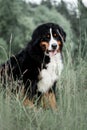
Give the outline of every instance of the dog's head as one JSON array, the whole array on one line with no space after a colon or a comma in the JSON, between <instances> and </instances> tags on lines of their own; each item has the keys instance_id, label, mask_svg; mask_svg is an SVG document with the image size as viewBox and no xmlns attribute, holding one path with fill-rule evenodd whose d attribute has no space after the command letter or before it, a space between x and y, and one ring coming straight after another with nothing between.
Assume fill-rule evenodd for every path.
<instances>
[{"instance_id":1,"label":"dog's head","mask_svg":"<svg viewBox=\"0 0 87 130\"><path fill-rule=\"evenodd\" d=\"M36 31L34 31L32 36L32 40L36 42L33 43L38 44L39 44L40 48L41 46L42 51L46 53L47 55L52 56L56 55L58 52L61 52L63 46L63 42L65 42L66 37L66 33L64 31L59 25L52 23L48 23L41 25L34 30Z\"/></svg>"}]
</instances>

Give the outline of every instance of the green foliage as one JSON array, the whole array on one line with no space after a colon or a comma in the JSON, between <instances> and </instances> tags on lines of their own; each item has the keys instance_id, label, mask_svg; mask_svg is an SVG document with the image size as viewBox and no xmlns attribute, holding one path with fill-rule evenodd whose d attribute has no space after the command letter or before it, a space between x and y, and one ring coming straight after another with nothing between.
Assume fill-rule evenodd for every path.
<instances>
[{"instance_id":1,"label":"green foliage","mask_svg":"<svg viewBox=\"0 0 87 130\"><path fill-rule=\"evenodd\" d=\"M43 5L49 8L50 10L52 7L52 1L50 0L44 1L46 0L42 0L41 3L41 5Z\"/></svg>"},{"instance_id":2,"label":"green foliage","mask_svg":"<svg viewBox=\"0 0 87 130\"><path fill-rule=\"evenodd\" d=\"M67 7L67 3L66 3L62 0L61 1L56 7L57 11L59 12L63 15L68 18L70 17L69 11Z\"/></svg>"}]
</instances>

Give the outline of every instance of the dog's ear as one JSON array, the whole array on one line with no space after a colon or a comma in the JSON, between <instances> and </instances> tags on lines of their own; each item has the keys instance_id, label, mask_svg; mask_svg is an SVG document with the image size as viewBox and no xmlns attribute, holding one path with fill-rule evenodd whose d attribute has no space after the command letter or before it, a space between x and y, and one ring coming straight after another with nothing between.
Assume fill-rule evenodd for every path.
<instances>
[{"instance_id":1,"label":"dog's ear","mask_svg":"<svg viewBox=\"0 0 87 130\"><path fill-rule=\"evenodd\" d=\"M32 35L32 40L34 40L38 38L38 31L39 30L35 29Z\"/></svg>"},{"instance_id":2,"label":"dog's ear","mask_svg":"<svg viewBox=\"0 0 87 130\"><path fill-rule=\"evenodd\" d=\"M35 45L39 43L41 39L41 36L40 36L38 28L36 28L33 33L32 36L32 41L33 45Z\"/></svg>"},{"instance_id":3,"label":"dog's ear","mask_svg":"<svg viewBox=\"0 0 87 130\"><path fill-rule=\"evenodd\" d=\"M62 42L65 42L66 40L66 34L62 27L61 27L57 25L57 31L61 38Z\"/></svg>"},{"instance_id":4,"label":"dog's ear","mask_svg":"<svg viewBox=\"0 0 87 130\"><path fill-rule=\"evenodd\" d=\"M41 37L42 31L42 27L44 26L41 25L37 27L34 31L32 35L32 41L34 39L35 41L38 37L39 40Z\"/></svg>"}]
</instances>

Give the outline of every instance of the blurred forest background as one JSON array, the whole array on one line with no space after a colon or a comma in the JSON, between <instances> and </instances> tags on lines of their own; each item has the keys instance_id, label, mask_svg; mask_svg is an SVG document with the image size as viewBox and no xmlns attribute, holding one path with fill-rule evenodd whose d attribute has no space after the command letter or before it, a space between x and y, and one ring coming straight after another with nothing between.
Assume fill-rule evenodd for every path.
<instances>
[{"instance_id":1,"label":"blurred forest background","mask_svg":"<svg viewBox=\"0 0 87 130\"><path fill-rule=\"evenodd\" d=\"M0 62L3 62L9 55L17 53L17 52L27 44L31 37L33 30L39 25L43 23L49 22L53 22L57 23L63 27L67 34L67 39L66 43L69 48L71 47L72 54L74 58L77 56L79 47L82 53L81 57L84 58L86 58L86 54L85 53L87 49L87 44L86 46L87 38L87 9L82 2L82 0L78 0L77 2L77 6L73 6L64 2L63 0L58 4L54 1L50 0L42 0L40 4L32 3L28 2L27 4L24 0L4 0L6 1L0 0ZM86 50L83 52L84 48ZM68 7L67 5L69 5L69 9Z\"/></svg>"}]
</instances>

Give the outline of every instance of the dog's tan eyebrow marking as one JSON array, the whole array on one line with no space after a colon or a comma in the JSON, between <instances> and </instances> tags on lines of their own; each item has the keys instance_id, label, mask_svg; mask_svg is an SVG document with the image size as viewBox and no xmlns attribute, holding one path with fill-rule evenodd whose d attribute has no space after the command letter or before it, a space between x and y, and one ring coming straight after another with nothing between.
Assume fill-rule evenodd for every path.
<instances>
[{"instance_id":1,"label":"dog's tan eyebrow marking","mask_svg":"<svg viewBox=\"0 0 87 130\"><path fill-rule=\"evenodd\" d=\"M49 38L50 38L50 34L47 34L46 37Z\"/></svg>"},{"instance_id":2,"label":"dog's tan eyebrow marking","mask_svg":"<svg viewBox=\"0 0 87 130\"><path fill-rule=\"evenodd\" d=\"M55 37L58 35L55 33L52 35Z\"/></svg>"}]
</instances>

